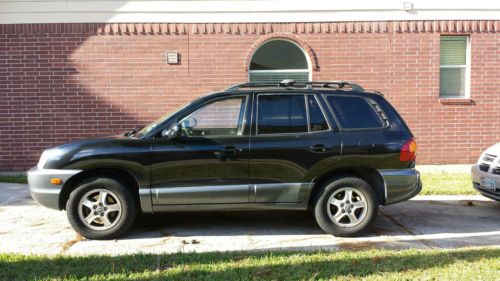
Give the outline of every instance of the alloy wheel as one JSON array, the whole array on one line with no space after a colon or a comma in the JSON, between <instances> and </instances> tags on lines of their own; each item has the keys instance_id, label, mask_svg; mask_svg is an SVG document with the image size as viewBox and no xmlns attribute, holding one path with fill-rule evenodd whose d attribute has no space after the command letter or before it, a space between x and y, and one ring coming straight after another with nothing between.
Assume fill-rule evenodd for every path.
<instances>
[{"instance_id":1,"label":"alloy wheel","mask_svg":"<svg viewBox=\"0 0 500 281\"><path fill-rule=\"evenodd\" d=\"M118 197L112 191L105 189L94 189L84 194L80 200L78 206L78 211L79 217L86 227L95 230L105 230L109 229L118 223L122 214L122 205Z\"/></svg>"}]
</instances>

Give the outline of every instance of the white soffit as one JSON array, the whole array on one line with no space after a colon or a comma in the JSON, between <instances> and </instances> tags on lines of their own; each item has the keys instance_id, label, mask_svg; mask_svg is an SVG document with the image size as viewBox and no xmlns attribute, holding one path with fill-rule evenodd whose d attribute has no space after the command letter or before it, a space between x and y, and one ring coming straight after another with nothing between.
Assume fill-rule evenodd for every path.
<instances>
[{"instance_id":1,"label":"white soffit","mask_svg":"<svg viewBox=\"0 0 500 281\"><path fill-rule=\"evenodd\" d=\"M62 0L0 0L0 24L27 23L91 23L122 22L216 23L263 22L324 22L347 21L379 21L402 20L491 20L500 19L500 1L477 0L473 1L447 0L416 0L412 1L396 0L311 0L307 1L263 0L244 1L240 0L212 1L126 1L110 0L104 1L92 0L88 1Z\"/></svg>"}]
</instances>

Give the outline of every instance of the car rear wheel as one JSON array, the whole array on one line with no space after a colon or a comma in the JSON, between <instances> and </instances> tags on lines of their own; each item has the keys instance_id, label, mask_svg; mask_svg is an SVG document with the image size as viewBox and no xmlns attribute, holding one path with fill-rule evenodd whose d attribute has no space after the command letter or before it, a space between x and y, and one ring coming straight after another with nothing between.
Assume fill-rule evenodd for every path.
<instances>
[{"instance_id":1,"label":"car rear wheel","mask_svg":"<svg viewBox=\"0 0 500 281\"><path fill-rule=\"evenodd\" d=\"M376 216L378 209L378 205L374 191L367 182L359 178L351 177L337 178L325 184L315 203L314 210L315 217L318 224L324 231L335 236L346 237L358 236L364 233L371 224Z\"/></svg>"},{"instance_id":2,"label":"car rear wheel","mask_svg":"<svg viewBox=\"0 0 500 281\"><path fill-rule=\"evenodd\" d=\"M137 214L137 206L136 201L131 193L123 184L116 180L111 178L95 177L87 180L78 185L71 193L66 205L68 220L74 229L83 236L89 239L110 239L118 237L127 231L132 225Z\"/></svg>"}]
</instances>

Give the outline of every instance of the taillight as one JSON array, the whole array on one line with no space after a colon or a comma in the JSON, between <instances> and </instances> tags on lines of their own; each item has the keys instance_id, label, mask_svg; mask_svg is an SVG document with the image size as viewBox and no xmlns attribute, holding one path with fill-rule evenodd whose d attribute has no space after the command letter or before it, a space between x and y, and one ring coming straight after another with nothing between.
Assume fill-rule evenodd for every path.
<instances>
[{"instance_id":1,"label":"taillight","mask_svg":"<svg viewBox=\"0 0 500 281\"><path fill-rule=\"evenodd\" d=\"M416 141L412 138L411 138L402 146L400 156L400 161L405 162L414 161L416 157L416 152L417 146Z\"/></svg>"}]
</instances>

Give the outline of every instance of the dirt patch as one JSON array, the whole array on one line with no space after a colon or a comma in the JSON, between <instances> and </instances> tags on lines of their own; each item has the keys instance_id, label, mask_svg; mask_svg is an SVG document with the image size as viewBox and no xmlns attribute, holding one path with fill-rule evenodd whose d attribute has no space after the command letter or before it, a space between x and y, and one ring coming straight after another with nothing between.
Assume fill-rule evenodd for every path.
<instances>
[{"instance_id":1,"label":"dirt patch","mask_svg":"<svg viewBox=\"0 0 500 281\"><path fill-rule=\"evenodd\" d=\"M336 244L336 246L343 250L362 250L366 249L375 248L378 246L378 243L369 241L361 241L359 242L340 242Z\"/></svg>"},{"instance_id":2,"label":"dirt patch","mask_svg":"<svg viewBox=\"0 0 500 281\"><path fill-rule=\"evenodd\" d=\"M79 234L76 234L75 238L67 241L66 242L62 244L62 252L64 252L68 250L70 248L75 244L79 242L84 240L85 238Z\"/></svg>"},{"instance_id":3,"label":"dirt patch","mask_svg":"<svg viewBox=\"0 0 500 281\"><path fill-rule=\"evenodd\" d=\"M382 228L373 227L372 230L373 234L375 234L377 236L388 235L387 230L386 230Z\"/></svg>"},{"instance_id":4,"label":"dirt patch","mask_svg":"<svg viewBox=\"0 0 500 281\"><path fill-rule=\"evenodd\" d=\"M468 207L472 207L476 206L474 202L472 201L460 201L461 203Z\"/></svg>"},{"instance_id":5,"label":"dirt patch","mask_svg":"<svg viewBox=\"0 0 500 281\"><path fill-rule=\"evenodd\" d=\"M182 240L181 243L185 245L192 244L198 244L201 242L198 240L192 239L194 240Z\"/></svg>"}]
</instances>

